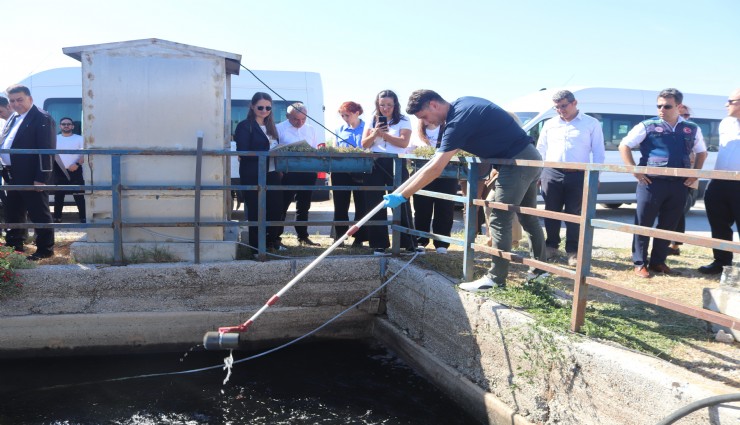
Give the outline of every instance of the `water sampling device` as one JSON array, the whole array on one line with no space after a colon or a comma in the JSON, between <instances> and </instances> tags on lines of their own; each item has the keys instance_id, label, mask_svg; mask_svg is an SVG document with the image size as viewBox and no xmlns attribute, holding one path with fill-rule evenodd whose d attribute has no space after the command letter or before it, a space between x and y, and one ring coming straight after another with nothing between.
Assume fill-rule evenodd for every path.
<instances>
[{"instance_id":1,"label":"water sampling device","mask_svg":"<svg viewBox=\"0 0 740 425\"><path fill-rule=\"evenodd\" d=\"M338 239L299 273L279 291L274 295L255 313L246 321L240 325L235 326L219 327L218 331L210 331L205 334L203 340L203 345L206 350L226 350L239 348L240 338L263 312L279 301L280 297L288 291L335 249L339 246L350 236L354 234L381 209L387 207L387 201L383 200L354 225L350 227L346 233ZM429 161L405 182L396 189L392 194L398 194L417 178L433 161Z\"/></svg>"}]
</instances>

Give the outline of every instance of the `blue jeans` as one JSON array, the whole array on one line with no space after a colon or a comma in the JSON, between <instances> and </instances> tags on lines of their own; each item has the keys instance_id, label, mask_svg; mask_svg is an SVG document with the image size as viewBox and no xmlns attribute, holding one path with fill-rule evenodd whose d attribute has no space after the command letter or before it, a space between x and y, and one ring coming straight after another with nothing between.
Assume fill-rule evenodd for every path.
<instances>
[{"instance_id":1,"label":"blue jeans","mask_svg":"<svg viewBox=\"0 0 740 425\"><path fill-rule=\"evenodd\" d=\"M519 167L511 165L500 165L498 168L499 174L494 188L489 195L488 200L526 207L537 208L537 182L543 169L539 167ZM492 247L505 251L511 251L512 243L512 212L496 209L492 209L490 216L490 230L492 237ZM545 240L543 231L538 217L526 214L518 214L519 220L528 237L530 249L530 256L545 262ZM491 266L486 275L498 284L505 284L509 267L509 261L503 258L493 256ZM530 145L512 159L533 160L541 160L541 156L532 144Z\"/></svg>"}]
</instances>

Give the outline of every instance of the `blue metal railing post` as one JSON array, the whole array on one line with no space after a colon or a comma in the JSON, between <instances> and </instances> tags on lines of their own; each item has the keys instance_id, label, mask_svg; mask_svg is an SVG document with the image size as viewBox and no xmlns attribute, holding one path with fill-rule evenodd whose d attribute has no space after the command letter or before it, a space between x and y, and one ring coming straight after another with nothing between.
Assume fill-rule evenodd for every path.
<instances>
[{"instance_id":1,"label":"blue metal railing post","mask_svg":"<svg viewBox=\"0 0 740 425\"><path fill-rule=\"evenodd\" d=\"M111 180L112 209L113 231L113 265L124 265L123 259L122 214L122 189L121 166L121 155L115 154L111 156L111 169L112 173Z\"/></svg>"},{"instance_id":2,"label":"blue metal railing post","mask_svg":"<svg viewBox=\"0 0 740 425\"><path fill-rule=\"evenodd\" d=\"M203 143L203 135L201 131L197 138L195 175L194 208L194 264L200 264L200 232L201 210L201 173L202 165Z\"/></svg>"},{"instance_id":3,"label":"blue metal railing post","mask_svg":"<svg viewBox=\"0 0 740 425\"><path fill-rule=\"evenodd\" d=\"M266 221L267 199L267 174L269 158L268 153L264 152L258 156L258 215L258 259L262 261L266 261L266 252L267 248L266 243L266 239L267 227L265 223Z\"/></svg>"},{"instance_id":4,"label":"blue metal railing post","mask_svg":"<svg viewBox=\"0 0 740 425\"><path fill-rule=\"evenodd\" d=\"M465 221L463 276L465 281L470 281L474 279L474 264L475 252L472 246L475 242L478 231L478 223L477 214L478 206L473 205L473 201L477 197L479 181L478 175L479 168L476 164L468 162L467 198L465 202L465 212L464 223Z\"/></svg>"},{"instance_id":5,"label":"blue metal railing post","mask_svg":"<svg viewBox=\"0 0 740 425\"><path fill-rule=\"evenodd\" d=\"M577 255L577 264L575 272L574 289L571 323L571 331L578 332L584 322L588 288L586 282L586 278L590 273L594 229L591 223L591 219L595 218L596 210L596 201L598 192L599 178L599 171L586 170L584 174L584 182L582 198L586 200L585 206L582 209L580 220L582 224L579 230L579 243Z\"/></svg>"},{"instance_id":6,"label":"blue metal railing post","mask_svg":"<svg viewBox=\"0 0 740 425\"><path fill-rule=\"evenodd\" d=\"M399 187L402 183L403 169L405 166L405 159L396 157L393 158L394 164L394 178L393 185L394 189ZM400 255L400 232L391 227L392 231L391 236L391 251L394 256ZM393 226L400 226L401 222L401 208L407 208L407 205L402 205L393 209Z\"/></svg>"}]
</instances>

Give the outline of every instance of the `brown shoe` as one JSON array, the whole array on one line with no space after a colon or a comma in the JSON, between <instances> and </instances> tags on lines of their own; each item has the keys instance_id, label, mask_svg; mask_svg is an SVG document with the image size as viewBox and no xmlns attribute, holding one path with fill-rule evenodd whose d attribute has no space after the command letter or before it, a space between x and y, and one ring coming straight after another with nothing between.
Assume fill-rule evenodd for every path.
<instances>
[{"instance_id":1,"label":"brown shoe","mask_svg":"<svg viewBox=\"0 0 740 425\"><path fill-rule=\"evenodd\" d=\"M648 267L649 270L659 273L676 276L681 275L681 273L677 271L671 269L665 264L655 264L657 265L650 264Z\"/></svg>"},{"instance_id":2,"label":"brown shoe","mask_svg":"<svg viewBox=\"0 0 740 425\"><path fill-rule=\"evenodd\" d=\"M651 276L647 269L644 265L639 265L641 266L635 266L634 270L634 274L639 277L642 278L650 278Z\"/></svg>"}]
</instances>

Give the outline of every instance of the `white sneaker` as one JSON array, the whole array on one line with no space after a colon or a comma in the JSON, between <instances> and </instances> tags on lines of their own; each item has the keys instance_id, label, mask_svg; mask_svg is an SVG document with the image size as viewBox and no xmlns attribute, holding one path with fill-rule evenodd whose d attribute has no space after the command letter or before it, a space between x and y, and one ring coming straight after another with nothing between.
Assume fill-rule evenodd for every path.
<instances>
[{"instance_id":1,"label":"white sneaker","mask_svg":"<svg viewBox=\"0 0 740 425\"><path fill-rule=\"evenodd\" d=\"M437 247L436 250L437 254L447 254L447 248L443 247Z\"/></svg>"},{"instance_id":2,"label":"white sneaker","mask_svg":"<svg viewBox=\"0 0 740 425\"><path fill-rule=\"evenodd\" d=\"M466 291L475 293L476 292L484 291L492 289L499 286L488 276L484 276L480 278L471 282L465 282L460 284L459 288Z\"/></svg>"},{"instance_id":3,"label":"white sneaker","mask_svg":"<svg viewBox=\"0 0 740 425\"><path fill-rule=\"evenodd\" d=\"M528 272L526 279L527 281L534 280L541 278L545 279L551 276L550 272L545 272L541 270L537 272L533 271Z\"/></svg>"},{"instance_id":4,"label":"white sneaker","mask_svg":"<svg viewBox=\"0 0 740 425\"><path fill-rule=\"evenodd\" d=\"M577 254L569 254L568 257L568 265L573 267L577 266Z\"/></svg>"}]
</instances>

